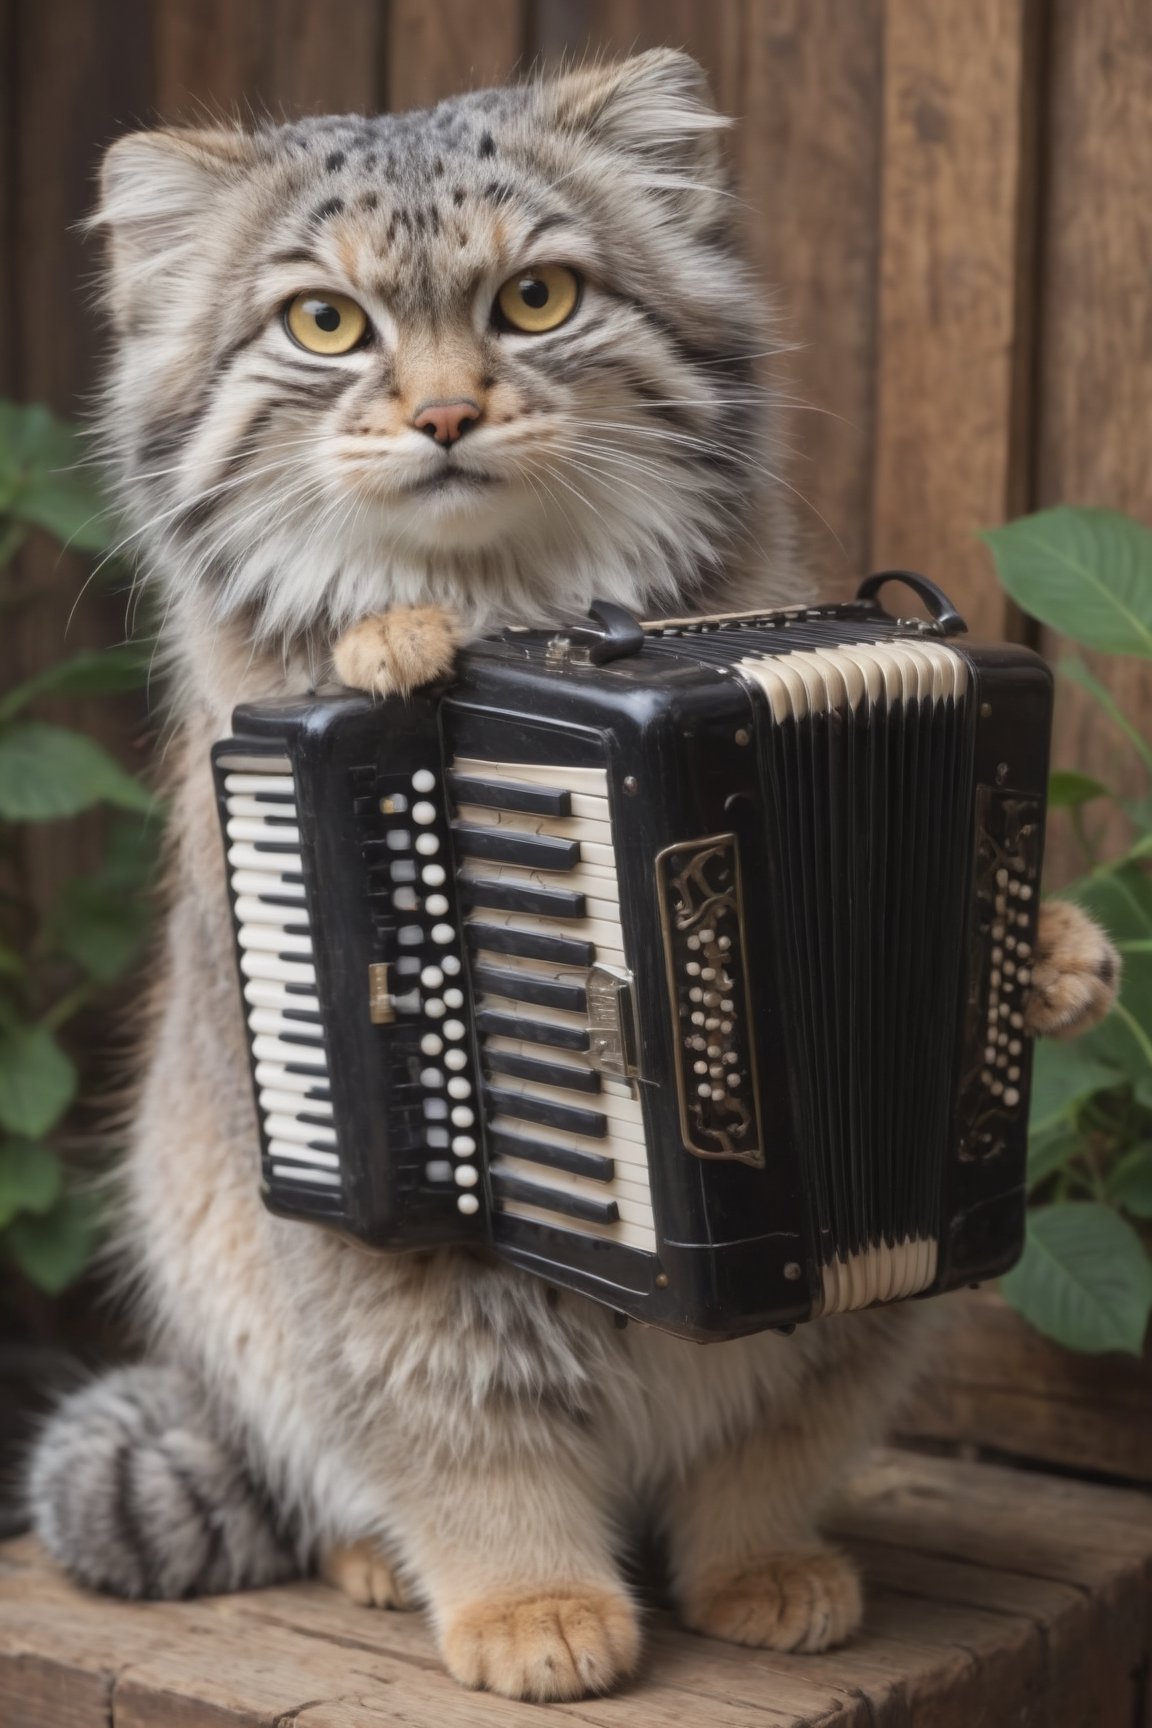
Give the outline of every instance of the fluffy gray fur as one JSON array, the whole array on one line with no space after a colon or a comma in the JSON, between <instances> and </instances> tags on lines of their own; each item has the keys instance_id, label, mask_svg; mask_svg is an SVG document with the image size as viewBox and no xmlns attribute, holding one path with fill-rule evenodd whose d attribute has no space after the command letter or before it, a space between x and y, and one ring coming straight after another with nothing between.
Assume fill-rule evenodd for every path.
<instances>
[{"instance_id":1,"label":"fluffy gray fur","mask_svg":"<svg viewBox=\"0 0 1152 1728\"><path fill-rule=\"evenodd\" d=\"M207 752L239 699L303 689L325 673L342 630L399 606L444 607L468 630L579 611L599 592L639 609L767 603L789 594L791 557L781 490L772 483L774 401L754 382L753 355L773 344L738 255L714 115L693 62L664 51L398 117L317 119L277 128L135 135L109 152L97 222L109 239L108 299L116 334L101 426L146 579L160 589L173 691L171 908L153 1028L125 1174L124 1247L163 1368L115 1376L66 1404L46 1431L31 1474L37 1529L76 1577L127 1593L177 1594L279 1577L286 1553L266 1506L291 1530L291 1545L365 1600L395 1599L379 1578L388 1567L427 1605L447 1666L461 1681L518 1697L569 1697L607 1688L636 1665L640 1624L620 1560L639 1519L663 1529L680 1613L701 1630L779 1648L818 1648L850 1634L860 1614L855 1573L816 1536L814 1509L842 1466L878 1434L909 1373L916 1310L861 1314L706 1350L633 1325L620 1331L606 1311L480 1255L373 1256L327 1233L270 1217L258 1197L255 1124ZM406 423L417 393L481 393L486 416L459 448L495 484L411 501L405 491L444 456ZM487 314L498 285L515 272L552 260L579 270L585 296L570 323L540 338L497 334ZM291 295L321 287L353 295L372 317L374 341L334 364L293 347L278 314Z\"/></svg>"}]
</instances>

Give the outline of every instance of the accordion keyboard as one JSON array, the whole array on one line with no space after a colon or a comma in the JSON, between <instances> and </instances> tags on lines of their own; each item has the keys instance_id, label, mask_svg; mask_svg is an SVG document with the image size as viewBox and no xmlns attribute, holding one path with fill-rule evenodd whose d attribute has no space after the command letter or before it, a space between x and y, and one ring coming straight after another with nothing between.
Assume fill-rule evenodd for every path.
<instances>
[{"instance_id":1,"label":"accordion keyboard","mask_svg":"<svg viewBox=\"0 0 1152 1728\"><path fill-rule=\"evenodd\" d=\"M458 811L453 826L473 990L488 1126L489 1182L497 1212L653 1252L655 1236L642 1109L631 1080L597 1062L590 1001L604 981L628 981L605 771L456 759L450 779Z\"/></svg>"},{"instance_id":2,"label":"accordion keyboard","mask_svg":"<svg viewBox=\"0 0 1152 1728\"><path fill-rule=\"evenodd\" d=\"M261 760L258 772L234 771L225 775L227 853L238 933L244 1001L252 1042L258 1097L273 1183L339 1194L342 1184L329 1085L328 1063L313 961L312 939L299 846L295 785L287 758Z\"/></svg>"}]
</instances>

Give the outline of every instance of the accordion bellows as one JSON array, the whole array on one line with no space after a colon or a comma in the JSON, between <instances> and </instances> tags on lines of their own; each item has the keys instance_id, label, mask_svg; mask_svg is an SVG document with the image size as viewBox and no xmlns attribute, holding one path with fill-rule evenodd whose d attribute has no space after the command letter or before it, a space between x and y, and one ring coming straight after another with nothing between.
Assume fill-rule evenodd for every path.
<instances>
[{"instance_id":1,"label":"accordion bellows","mask_svg":"<svg viewBox=\"0 0 1152 1728\"><path fill-rule=\"evenodd\" d=\"M638 1319L693 1338L721 1338L974 1282L1007 1268L1021 1249L1030 1048L1023 1024L1039 891L1052 682L1045 665L1023 647L968 645L947 601L919 578L936 622L897 621L877 605L874 578L852 605L639 625L609 605L563 636L516 631L466 650L451 688L381 704L344 692L237 710L234 735L214 751L260 1124L265 1200L283 1216L328 1224L387 1251L471 1242Z\"/></svg>"}]
</instances>

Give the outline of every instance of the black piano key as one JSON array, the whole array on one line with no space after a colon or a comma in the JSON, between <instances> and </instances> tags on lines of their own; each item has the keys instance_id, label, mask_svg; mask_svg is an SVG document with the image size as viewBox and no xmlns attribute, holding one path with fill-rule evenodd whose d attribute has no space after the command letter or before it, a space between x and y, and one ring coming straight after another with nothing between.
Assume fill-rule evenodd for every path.
<instances>
[{"instance_id":1,"label":"black piano key","mask_svg":"<svg viewBox=\"0 0 1152 1728\"><path fill-rule=\"evenodd\" d=\"M619 1209L615 1200L601 1200L558 1190L497 1171L492 1171L489 1178L495 1199L530 1204L583 1221L606 1225L610 1225L619 1221Z\"/></svg>"},{"instance_id":2,"label":"black piano key","mask_svg":"<svg viewBox=\"0 0 1152 1728\"><path fill-rule=\"evenodd\" d=\"M299 897L272 894L264 892L256 896L260 904L305 912L304 904ZM284 929L302 929L307 930L310 926L306 918L302 924L285 924Z\"/></svg>"},{"instance_id":3,"label":"black piano key","mask_svg":"<svg viewBox=\"0 0 1152 1728\"><path fill-rule=\"evenodd\" d=\"M314 1125L320 1127L333 1127L333 1118L316 1112L304 1110L293 1112L297 1120L306 1125Z\"/></svg>"},{"instance_id":4,"label":"black piano key","mask_svg":"<svg viewBox=\"0 0 1152 1728\"><path fill-rule=\"evenodd\" d=\"M608 1129L607 1116L601 1112L564 1104L495 1086L485 1088L486 1107L492 1115L504 1115L590 1138L606 1138Z\"/></svg>"},{"instance_id":5,"label":"black piano key","mask_svg":"<svg viewBox=\"0 0 1152 1728\"><path fill-rule=\"evenodd\" d=\"M541 787L497 779L484 779L452 773L447 777L457 803L566 818L571 815L571 795L567 790Z\"/></svg>"},{"instance_id":6,"label":"black piano key","mask_svg":"<svg viewBox=\"0 0 1152 1728\"><path fill-rule=\"evenodd\" d=\"M530 1139L497 1132L489 1135L488 1144L490 1157L505 1156L518 1158L598 1181L610 1182L615 1179L616 1170L615 1161L604 1154L584 1151L538 1139Z\"/></svg>"},{"instance_id":7,"label":"black piano key","mask_svg":"<svg viewBox=\"0 0 1152 1728\"><path fill-rule=\"evenodd\" d=\"M256 840L249 842L257 852L271 854L300 854L300 841L293 841Z\"/></svg>"},{"instance_id":8,"label":"black piano key","mask_svg":"<svg viewBox=\"0 0 1152 1728\"><path fill-rule=\"evenodd\" d=\"M298 827L297 816L290 814L275 814L270 812L259 819L269 827Z\"/></svg>"},{"instance_id":9,"label":"black piano key","mask_svg":"<svg viewBox=\"0 0 1152 1728\"><path fill-rule=\"evenodd\" d=\"M590 1049L590 1035L584 1028L553 1024L498 1010L485 1008L477 1015L477 1028L483 1034L508 1037L573 1051L586 1052Z\"/></svg>"},{"instance_id":10,"label":"black piano key","mask_svg":"<svg viewBox=\"0 0 1152 1728\"><path fill-rule=\"evenodd\" d=\"M313 956L313 950L310 943L306 951L281 951L276 953L275 958L282 962L297 965L304 965L309 964Z\"/></svg>"},{"instance_id":11,"label":"black piano key","mask_svg":"<svg viewBox=\"0 0 1152 1728\"><path fill-rule=\"evenodd\" d=\"M593 1070L579 1068L517 1053L486 1050L484 1054L485 1067L492 1073L509 1075L575 1091L597 1094L602 1090L600 1075Z\"/></svg>"},{"instance_id":12,"label":"black piano key","mask_svg":"<svg viewBox=\"0 0 1152 1728\"><path fill-rule=\"evenodd\" d=\"M296 794L294 788L280 792L266 791L249 795L261 804L296 804Z\"/></svg>"},{"instance_id":13,"label":"black piano key","mask_svg":"<svg viewBox=\"0 0 1152 1728\"><path fill-rule=\"evenodd\" d=\"M285 1020L303 1022L318 1025L322 1024L321 1012L283 1006L279 1011Z\"/></svg>"},{"instance_id":14,"label":"black piano key","mask_svg":"<svg viewBox=\"0 0 1152 1728\"><path fill-rule=\"evenodd\" d=\"M549 979L525 970L478 965L474 970L473 982L476 992L502 996L514 1000L581 1013L587 1012L587 996L585 986L568 981Z\"/></svg>"},{"instance_id":15,"label":"black piano key","mask_svg":"<svg viewBox=\"0 0 1152 1728\"><path fill-rule=\"evenodd\" d=\"M466 939L471 948L551 961L561 964L590 967L595 959L595 948L591 942L577 938L553 935L543 932L519 930L471 921L466 927Z\"/></svg>"},{"instance_id":16,"label":"black piano key","mask_svg":"<svg viewBox=\"0 0 1152 1728\"><path fill-rule=\"evenodd\" d=\"M574 869L580 861L580 846L578 841L537 834L525 834L497 827L471 827L453 824L457 852L464 856L546 870L563 871Z\"/></svg>"},{"instance_id":17,"label":"black piano key","mask_svg":"<svg viewBox=\"0 0 1152 1728\"><path fill-rule=\"evenodd\" d=\"M304 1077L316 1075L316 1067L311 1064L304 1064L288 1062L281 1065L286 1073ZM331 1102L331 1093L327 1085L321 1086L310 1086L302 1096L308 1097L327 1102Z\"/></svg>"},{"instance_id":18,"label":"black piano key","mask_svg":"<svg viewBox=\"0 0 1152 1728\"><path fill-rule=\"evenodd\" d=\"M305 1032L293 1033L282 1027L277 1033L270 1035L276 1037L285 1044L304 1045L314 1047L323 1042L322 1035L319 1037Z\"/></svg>"},{"instance_id":19,"label":"black piano key","mask_svg":"<svg viewBox=\"0 0 1152 1728\"><path fill-rule=\"evenodd\" d=\"M484 879L459 880L458 893L465 906L517 911L549 917L580 919L586 916L586 896L581 892L556 888L540 888L519 883Z\"/></svg>"}]
</instances>

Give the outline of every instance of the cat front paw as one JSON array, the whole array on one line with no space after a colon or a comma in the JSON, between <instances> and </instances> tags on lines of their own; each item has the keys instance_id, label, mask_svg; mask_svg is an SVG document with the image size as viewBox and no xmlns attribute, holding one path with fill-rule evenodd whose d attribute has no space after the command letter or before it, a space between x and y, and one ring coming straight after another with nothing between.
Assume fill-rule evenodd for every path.
<instances>
[{"instance_id":1,"label":"cat front paw","mask_svg":"<svg viewBox=\"0 0 1152 1728\"><path fill-rule=\"evenodd\" d=\"M1104 1018L1115 1002L1122 970L1119 953L1100 926L1079 907L1067 901L1049 900L1041 906L1038 919L1036 950L1025 1017L1026 1029L1032 1034L1067 1039L1087 1032Z\"/></svg>"},{"instance_id":2,"label":"cat front paw","mask_svg":"<svg viewBox=\"0 0 1152 1728\"><path fill-rule=\"evenodd\" d=\"M750 1565L714 1573L684 1595L680 1617L690 1629L725 1641L781 1651L813 1653L841 1644L858 1629L863 1609L859 1575L849 1559L835 1550L820 1548L771 1555Z\"/></svg>"},{"instance_id":3,"label":"cat front paw","mask_svg":"<svg viewBox=\"0 0 1152 1728\"><path fill-rule=\"evenodd\" d=\"M389 1560L373 1541L362 1541L328 1549L321 1558L319 1570L322 1579L361 1606L398 1610L412 1608L414 1602Z\"/></svg>"},{"instance_id":4,"label":"cat front paw","mask_svg":"<svg viewBox=\"0 0 1152 1728\"><path fill-rule=\"evenodd\" d=\"M460 640L459 626L453 614L438 605L413 608L402 608L365 618L346 631L333 646L333 662L338 679L348 687L381 696L407 693L446 675L451 669Z\"/></svg>"},{"instance_id":5,"label":"cat front paw","mask_svg":"<svg viewBox=\"0 0 1152 1728\"><path fill-rule=\"evenodd\" d=\"M489 1690L506 1698L539 1702L570 1700L606 1692L633 1672L641 1649L637 1611L625 1592L576 1584L520 1593L505 1593L463 1606L449 1616L442 1632L442 1653L449 1673L465 1687Z\"/></svg>"}]
</instances>

